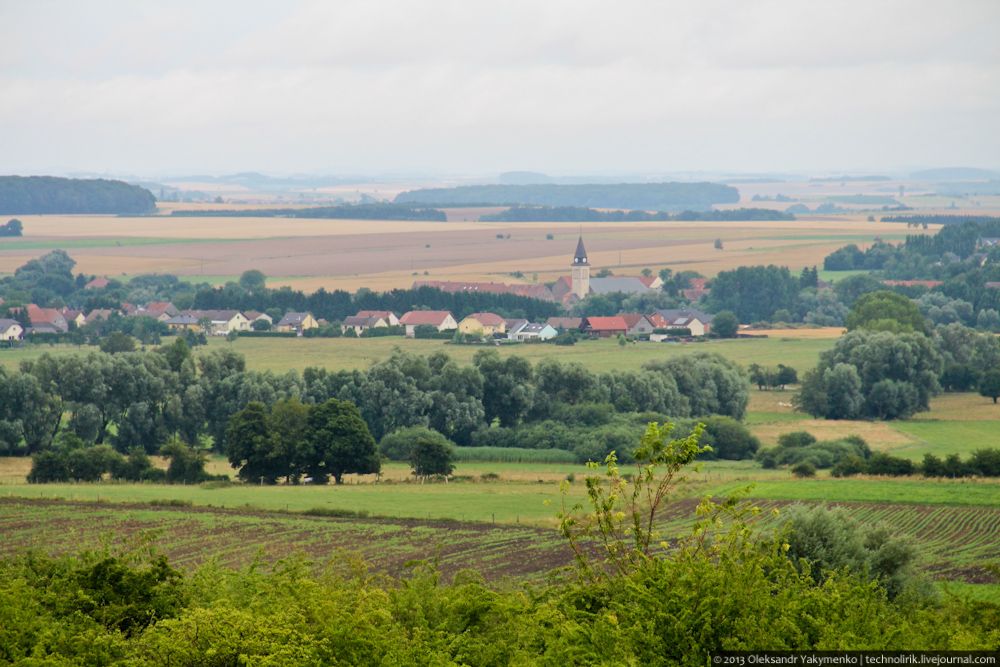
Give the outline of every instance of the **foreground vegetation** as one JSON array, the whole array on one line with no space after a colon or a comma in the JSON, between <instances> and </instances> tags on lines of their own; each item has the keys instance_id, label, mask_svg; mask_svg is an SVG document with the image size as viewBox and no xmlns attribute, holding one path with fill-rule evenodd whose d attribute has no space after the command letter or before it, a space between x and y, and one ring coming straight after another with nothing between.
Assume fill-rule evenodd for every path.
<instances>
[{"instance_id":1,"label":"foreground vegetation","mask_svg":"<svg viewBox=\"0 0 1000 667\"><path fill-rule=\"evenodd\" d=\"M682 532L672 546L654 521L688 465L701 450L697 434L671 441L668 430L652 424L634 454L638 462L633 477L626 478L610 455L605 473L586 479L588 506L562 507L559 529L573 548L576 567L542 585L490 587L476 571L459 571L447 582L432 563L419 564L402 577L374 575L355 560L338 558L319 570L300 559L285 559L269 567L257 563L236 572L212 562L187 575L147 548L120 553L109 549L56 558L34 553L0 562L0 656L13 663L27 659L107 664L231 664L251 662L257 664L703 664L711 653L727 649L987 649L1000 642L1000 608L990 603L936 594L913 569L916 553L907 542L882 529L859 529L843 512L793 511L775 532L761 533L747 521L759 511L732 498L723 504L701 502L693 529Z\"/></svg>"}]
</instances>

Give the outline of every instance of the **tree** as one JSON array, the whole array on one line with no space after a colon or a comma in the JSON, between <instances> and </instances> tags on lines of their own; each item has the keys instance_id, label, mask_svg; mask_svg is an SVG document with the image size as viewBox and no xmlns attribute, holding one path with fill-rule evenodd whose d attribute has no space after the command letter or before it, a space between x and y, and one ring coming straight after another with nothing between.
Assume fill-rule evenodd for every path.
<instances>
[{"instance_id":1,"label":"tree","mask_svg":"<svg viewBox=\"0 0 1000 667\"><path fill-rule=\"evenodd\" d=\"M531 364L525 359L513 356L502 359L495 350L484 350L476 353L473 359L474 364L483 376L483 405L487 423L497 418L503 426L516 426L531 409L534 399L533 374Z\"/></svg>"},{"instance_id":2,"label":"tree","mask_svg":"<svg viewBox=\"0 0 1000 667\"><path fill-rule=\"evenodd\" d=\"M770 266L744 266L733 270L720 272L712 282L711 291L706 298L707 307L713 312L732 311L741 322L771 321L776 311L783 309L790 311L795 309L797 295L800 291L799 280L790 273L787 267Z\"/></svg>"},{"instance_id":3,"label":"tree","mask_svg":"<svg viewBox=\"0 0 1000 667\"><path fill-rule=\"evenodd\" d=\"M1000 397L1000 369L991 369L983 374L979 387L979 392L982 396L991 398L995 405Z\"/></svg>"},{"instance_id":4,"label":"tree","mask_svg":"<svg viewBox=\"0 0 1000 667\"><path fill-rule=\"evenodd\" d=\"M410 461L413 474L421 477L433 475L450 475L454 468L453 462L454 448L452 444L442 437L417 437L412 443L411 448Z\"/></svg>"},{"instance_id":5,"label":"tree","mask_svg":"<svg viewBox=\"0 0 1000 667\"><path fill-rule=\"evenodd\" d=\"M720 238L716 238L713 244L714 248L717 250L722 250L723 248L723 240Z\"/></svg>"},{"instance_id":6,"label":"tree","mask_svg":"<svg viewBox=\"0 0 1000 667\"><path fill-rule=\"evenodd\" d=\"M226 436L226 454L231 465L239 469L237 475L245 482L255 482L259 480L263 483L274 484L279 477L289 474L290 461L278 455L269 426L269 414L265 404L254 401L230 418Z\"/></svg>"},{"instance_id":7,"label":"tree","mask_svg":"<svg viewBox=\"0 0 1000 667\"><path fill-rule=\"evenodd\" d=\"M348 473L365 474L379 473L381 466L374 439L356 406L349 402L336 399L329 400L310 409L305 436L305 445L303 468L315 483L325 483L332 476L337 484L341 484L343 475Z\"/></svg>"},{"instance_id":8,"label":"tree","mask_svg":"<svg viewBox=\"0 0 1000 667\"><path fill-rule=\"evenodd\" d=\"M866 329L872 331L886 331L894 333L907 333L912 332L925 333L927 329L926 322L918 307L913 301L902 295L887 291L878 291L864 294L853 305L846 319L847 330Z\"/></svg>"},{"instance_id":9,"label":"tree","mask_svg":"<svg viewBox=\"0 0 1000 667\"><path fill-rule=\"evenodd\" d=\"M717 336L723 338L730 338L735 337L739 327L739 322L736 315L731 311L726 310L718 313L714 316L711 325L711 332Z\"/></svg>"},{"instance_id":10,"label":"tree","mask_svg":"<svg viewBox=\"0 0 1000 667\"><path fill-rule=\"evenodd\" d=\"M170 483L200 483L206 479L205 465L207 461L207 457L204 452L195 450L179 439L175 437L160 449L160 454L170 459L165 479Z\"/></svg>"},{"instance_id":11,"label":"tree","mask_svg":"<svg viewBox=\"0 0 1000 667\"><path fill-rule=\"evenodd\" d=\"M111 354L135 351L135 339L119 331L115 331L103 339L100 344L100 351Z\"/></svg>"},{"instance_id":12,"label":"tree","mask_svg":"<svg viewBox=\"0 0 1000 667\"><path fill-rule=\"evenodd\" d=\"M22 236L23 230L22 222L18 218L13 218L3 225L0 225L0 237L11 237Z\"/></svg>"},{"instance_id":13,"label":"tree","mask_svg":"<svg viewBox=\"0 0 1000 667\"><path fill-rule=\"evenodd\" d=\"M266 289L266 277L264 273L256 269L252 269L243 272L239 279L239 284L243 289L252 294L258 294L263 293Z\"/></svg>"}]
</instances>

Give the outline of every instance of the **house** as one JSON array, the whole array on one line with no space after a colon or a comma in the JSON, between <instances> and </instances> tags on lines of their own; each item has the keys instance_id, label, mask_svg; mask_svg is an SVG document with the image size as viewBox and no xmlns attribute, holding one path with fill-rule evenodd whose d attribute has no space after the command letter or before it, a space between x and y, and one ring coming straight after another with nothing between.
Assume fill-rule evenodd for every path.
<instances>
[{"instance_id":1,"label":"house","mask_svg":"<svg viewBox=\"0 0 1000 667\"><path fill-rule=\"evenodd\" d=\"M172 331L198 331L202 328L199 318L189 314L181 314L166 320L165 323Z\"/></svg>"},{"instance_id":2,"label":"house","mask_svg":"<svg viewBox=\"0 0 1000 667\"><path fill-rule=\"evenodd\" d=\"M621 317L625 320L627 327L626 335L637 336L648 335L652 333L655 327L646 316L636 313L621 314Z\"/></svg>"},{"instance_id":3,"label":"house","mask_svg":"<svg viewBox=\"0 0 1000 667\"><path fill-rule=\"evenodd\" d=\"M99 320L108 320L114 311L110 309L94 309L88 313L85 319L85 324L90 324Z\"/></svg>"},{"instance_id":4,"label":"house","mask_svg":"<svg viewBox=\"0 0 1000 667\"><path fill-rule=\"evenodd\" d=\"M547 324L558 330L567 331L575 331L580 329L583 322L583 318L575 317L551 317L547 319Z\"/></svg>"},{"instance_id":5,"label":"house","mask_svg":"<svg viewBox=\"0 0 1000 667\"><path fill-rule=\"evenodd\" d=\"M652 275L648 276L640 276L639 280L647 287L651 289L658 290L662 288L664 283L661 277L657 275Z\"/></svg>"},{"instance_id":6,"label":"house","mask_svg":"<svg viewBox=\"0 0 1000 667\"><path fill-rule=\"evenodd\" d=\"M26 306L28 318L31 323L31 329L38 333L67 333L69 326L67 320L60 311L54 308L42 308L34 304L30 304Z\"/></svg>"},{"instance_id":7,"label":"house","mask_svg":"<svg viewBox=\"0 0 1000 667\"><path fill-rule=\"evenodd\" d=\"M341 327L342 332L346 333L349 330L353 330L355 334L359 335L365 331L372 328L384 328L389 326L385 318L376 316L365 316L355 315L346 317Z\"/></svg>"},{"instance_id":8,"label":"house","mask_svg":"<svg viewBox=\"0 0 1000 667\"><path fill-rule=\"evenodd\" d=\"M5 343L10 346L15 342L23 339L24 330L21 324L15 320L9 319L0 319L0 343Z\"/></svg>"},{"instance_id":9,"label":"house","mask_svg":"<svg viewBox=\"0 0 1000 667\"><path fill-rule=\"evenodd\" d=\"M394 312L390 311L366 310L356 312L356 317L375 317L385 319L387 326L399 326L399 319Z\"/></svg>"},{"instance_id":10,"label":"house","mask_svg":"<svg viewBox=\"0 0 1000 667\"><path fill-rule=\"evenodd\" d=\"M528 323L520 327L515 333L509 336L511 339L523 342L537 340L550 340L558 335L558 331L553 327L546 323Z\"/></svg>"},{"instance_id":11,"label":"house","mask_svg":"<svg viewBox=\"0 0 1000 667\"><path fill-rule=\"evenodd\" d=\"M460 332L467 335L486 336L491 337L497 334L504 334L506 331L506 322L502 317L494 313L474 313L466 317L457 325Z\"/></svg>"},{"instance_id":12,"label":"house","mask_svg":"<svg viewBox=\"0 0 1000 667\"><path fill-rule=\"evenodd\" d=\"M529 321L525 319L504 319L508 339L514 339L516 333L529 323Z\"/></svg>"},{"instance_id":13,"label":"house","mask_svg":"<svg viewBox=\"0 0 1000 667\"><path fill-rule=\"evenodd\" d=\"M129 316L140 316L149 317L161 322L165 322L169 319L180 314L180 312L172 303L159 301L160 302L151 302L142 307L136 309L131 312Z\"/></svg>"},{"instance_id":14,"label":"house","mask_svg":"<svg viewBox=\"0 0 1000 667\"><path fill-rule=\"evenodd\" d=\"M77 328L84 326L86 323L86 315L81 311L67 308L63 308L61 312L68 324L72 323Z\"/></svg>"},{"instance_id":15,"label":"house","mask_svg":"<svg viewBox=\"0 0 1000 667\"><path fill-rule=\"evenodd\" d=\"M439 331L453 330L458 328L458 324L450 312L446 311L431 311L409 311L399 318L400 324L406 326L406 337L414 337L416 326L433 326Z\"/></svg>"},{"instance_id":16,"label":"house","mask_svg":"<svg viewBox=\"0 0 1000 667\"><path fill-rule=\"evenodd\" d=\"M288 332L295 331L301 335L303 331L320 327L318 323L311 313L305 312L287 312L281 320L275 325L275 329L280 332Z\"/></svg>"},{"instance_id":17,"label":"house","mask_svg":"<svg viewBox=\"0 0 1000 667\"><path fill-rule=\"evenodd\" d=\"M273 318L265 313L251 310L243 313L250 323L251 329L255 329L258 322L265 322L267 326L264 329L270 329L273 325Z\"/></svg>"},{"instance_id":18,"label":"house","mask_svg":"<svg viewBox=\"0 0 1000 667\"><path fill-rule=\"evenodd\" d=\"M703 336L710 333L713 316L696 309L662 309L655 312L658 317L653 324L658 328L686 328L690 330L692 336Z\"/></svg>"},{"instance_id":19,"label":"house","mask_svg":"<svg viewBox=\"0 0 1000 667\"><path fill-rule=\"evenodd\" d=\"M110 283L109 279L105 277L96 277L84 285L84 289L102 289L107 287Z\"/></svg>"},{"instance_id":20,"label":"house","mask_svg":"<svg viewBox=\"0 0 1000 667\"><path fill-rule=\"evenodd\" d=\"M250 322L240 311L232 310L188 310L180 312L180 316L187 316L194 319L197 323L205 323L207 331L210 335L227 335L231 332L250 331ZM167 323L169 327L171 322L177 318L168 318ZM189 325L180 328L191 328Z\"/></svg>"},{"instance_id":21,"label":"house","mask_svg":"<svg viewBox=\"0 0 1000 667\"><path fill-rule=\"evenodd\" d=\"M624 319L620 316L613 316L609 317L585 317L581 328L584 333L591 333L603 338L626 334L628 327Z\"/></svg>"},{"instance_id":22,"label":"house","mask_svg":"<svg viewBox=\"0 0 1000 667\"><path fill-rule=\"evenodd\" d=\"M696 303L704 296L710 292L710 288L707 286L707 278L690 278L688 282L690 287L680 290L681 295L691 303Z\"/></svg>"}]
</instances>

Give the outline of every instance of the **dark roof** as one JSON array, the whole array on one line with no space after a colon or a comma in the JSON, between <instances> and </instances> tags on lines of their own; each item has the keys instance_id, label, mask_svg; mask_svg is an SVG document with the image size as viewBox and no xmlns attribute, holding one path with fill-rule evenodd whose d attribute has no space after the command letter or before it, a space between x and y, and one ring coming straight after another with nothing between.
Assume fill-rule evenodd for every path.
<instances>
[{"instance_id":1,"label":"dark roof","mask_svg":"<svg viewBox=\"0 0 1000 667\"><path fill-rule=\"evenodd\" d=\"M0 332L4 332L13 326L16 325L20 326L20 323L15 320L11 319L0 319Z\"/></svg>"},{"instance_id":2,"label":"dark roof","mask_svg":"<svg viewBox=\"0 0 1000 667\"><path fill-rule=\"evenodd\" d=\"M290 311L285 314L279 322L277 326L292 326L301 325L309 316L309 312L292 312Z\"/></svg>"},{"instance_id":3,"label":"dark roof","mask_svg":"<svg viewBox=\"0 0 1000 667\"><path fill-rule=\"evenodd\" d=\"M588 260L586 251L581 235L579 238L574 256L573 263L575 265L588 265Z\"/></svg>"},{"instance_id":4,"label":"dark roof","mask_svg":"<svg viewBox=\"0 0 1000 667\"><path fill-rule=\"evenodd\" d=\"M344 326L356 327L359 326L371 328L376 326L379 321L384 321L384 317L371 316L367 317L363 316L349 316L344 319Z\"/></svg>"},{"instance_id":5,"label":"dark roof","mask_svg":"<svg viewBox=\"0 0 1000 667\"><path fill-rule=\"evenodd\" d=\"M609 277L592 277L590 280L590 291L595 294L602 294L621 293L628 294L643 293L653 291L637 277L625 276L613 276Z\"/></svg>"},{"instance_id":6,"label":"dark roof","mask_svg":"<svg viewBox=\"0 0 1000 667\"><path fill-rule=\"evenodd\" d=\"M693 319L697 319L704 323L712 323L713 316L696 309L660 309L655 312L661 315L670 325L685 326Z\"/></svg>"}]
</instances>

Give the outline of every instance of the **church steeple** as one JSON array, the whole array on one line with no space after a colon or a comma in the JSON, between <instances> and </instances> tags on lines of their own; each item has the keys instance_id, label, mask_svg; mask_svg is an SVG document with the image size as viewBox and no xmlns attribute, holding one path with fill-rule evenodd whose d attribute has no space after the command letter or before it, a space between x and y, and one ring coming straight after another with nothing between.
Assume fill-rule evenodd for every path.
<instances>
[{"instance_id":1,"label":"church steeple","mask_svg":"<svg viewBox=\"0 0 1000 667\"><path fill-rule=\"evenodd\" d=\"M573 260L573 266L582 265L588 265L588 260L586 250L584 246L582 235L579 238L578 243Z\"/></svg>"},{"instance_id":2,"label":"church steeple","mask_svg":"<svg viewBox=\"0 0 1000 667\"><path fill-rule=\"evenodd\" d=\"M571 291L580 299L586 298L590 292L590 267L586 251L581 234L579 238L576 250L571 267Z\"/></svg>"}]
</instances>

